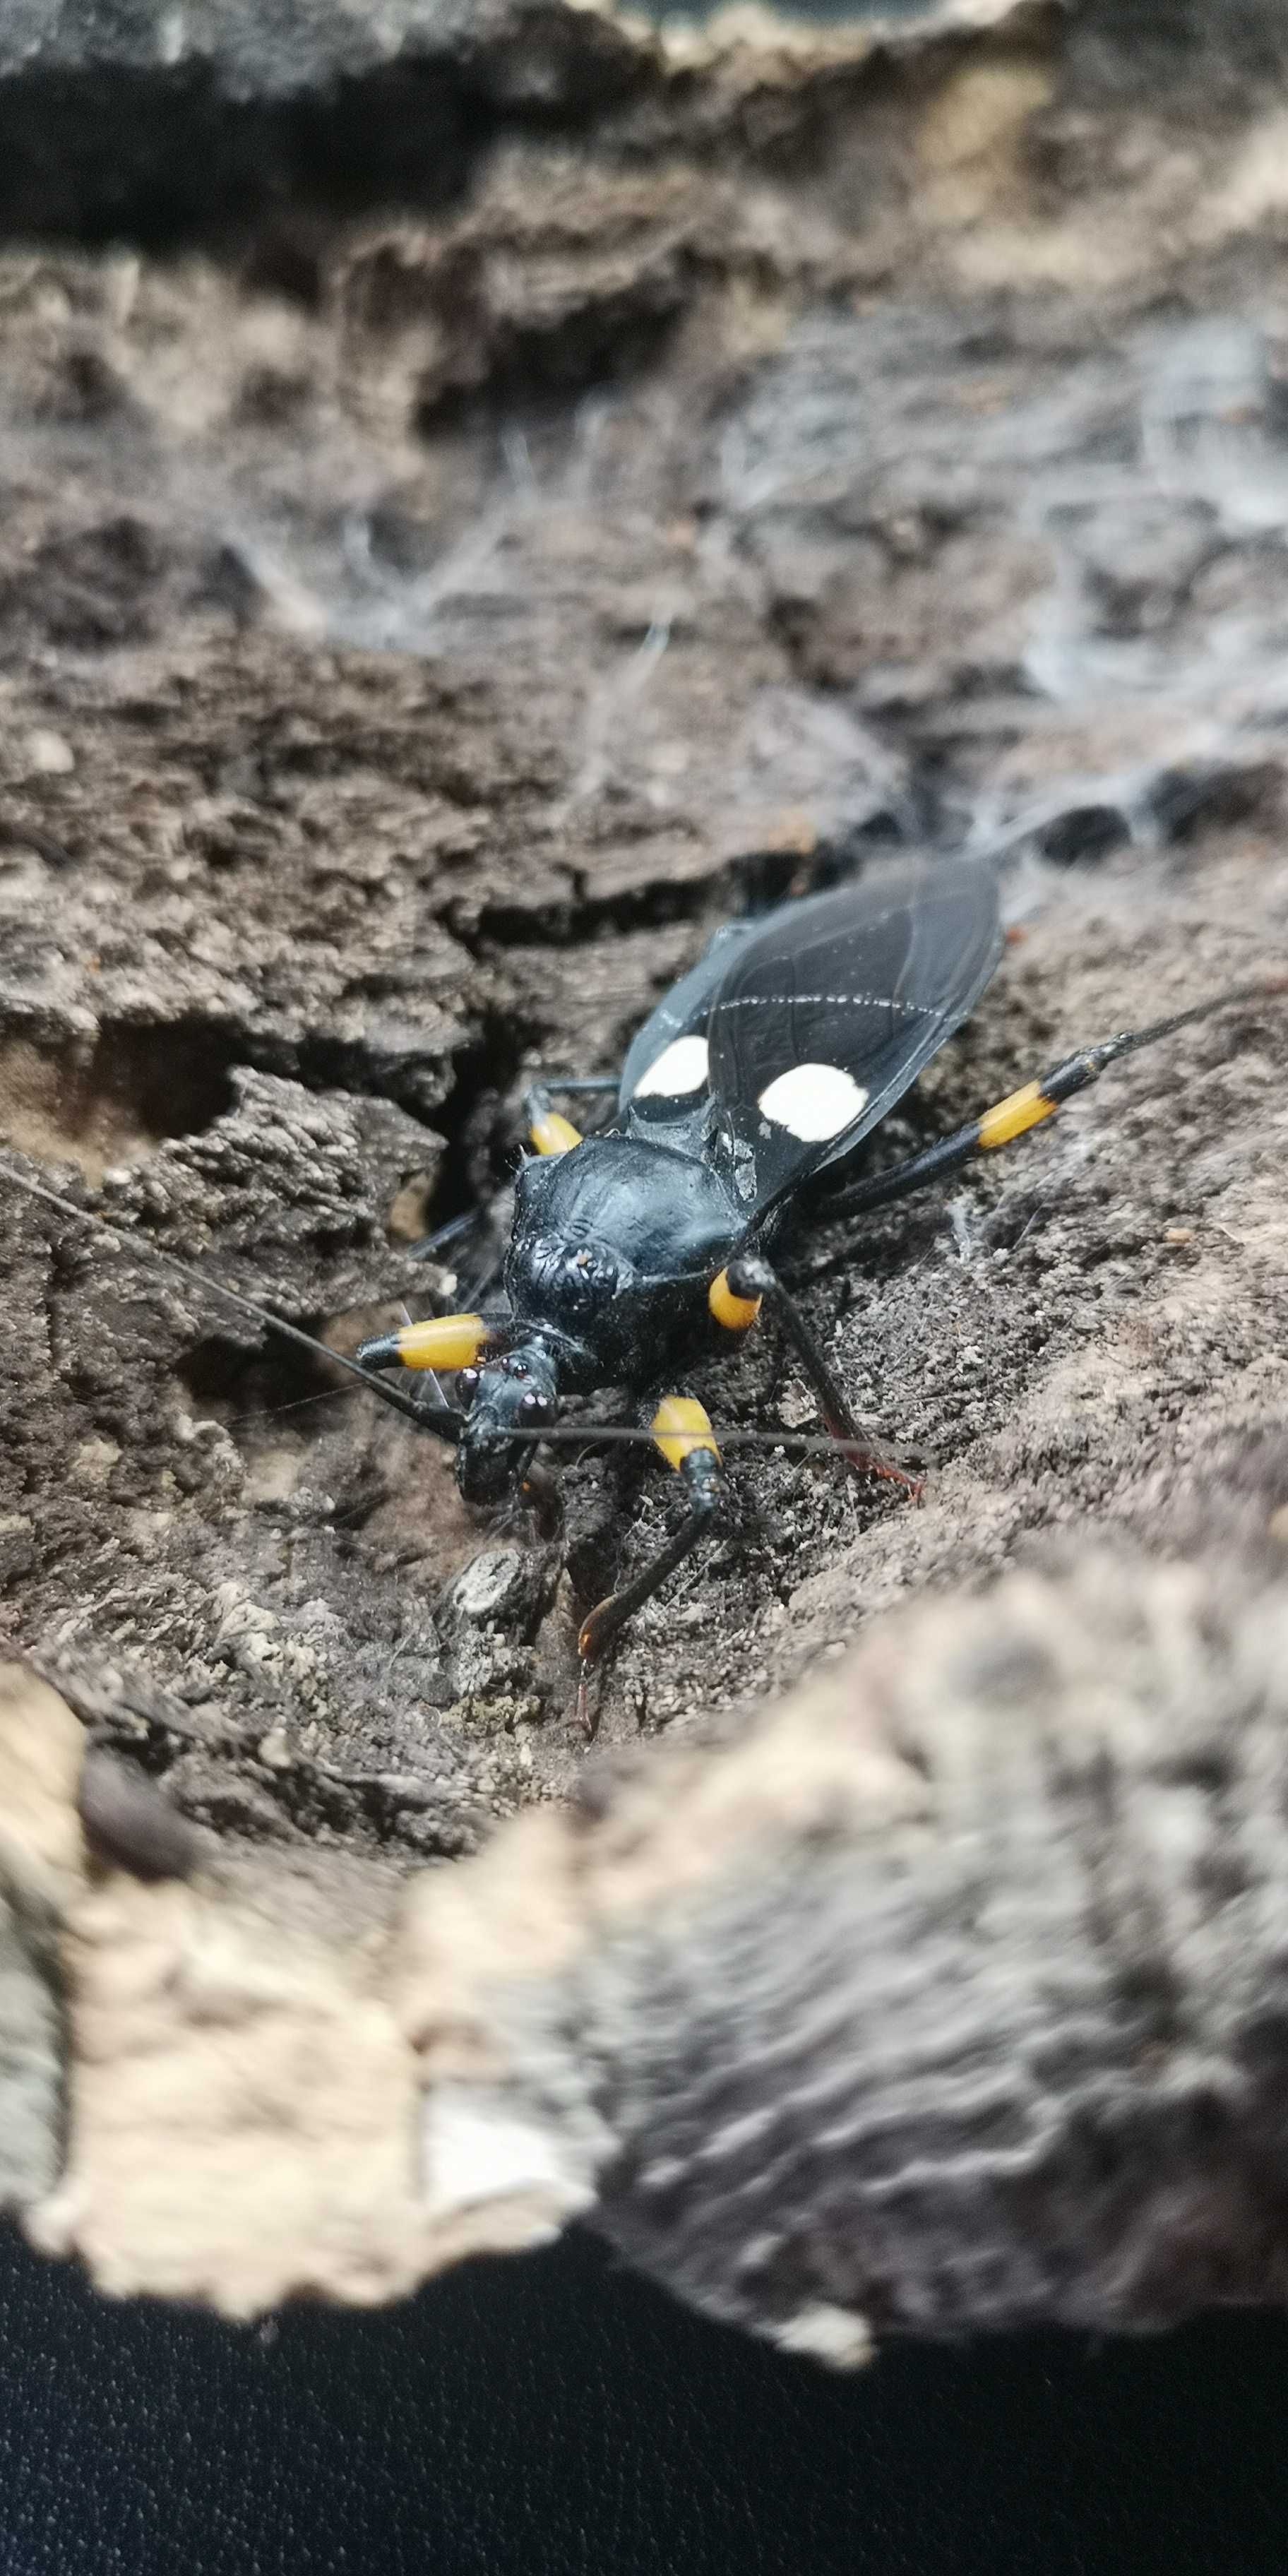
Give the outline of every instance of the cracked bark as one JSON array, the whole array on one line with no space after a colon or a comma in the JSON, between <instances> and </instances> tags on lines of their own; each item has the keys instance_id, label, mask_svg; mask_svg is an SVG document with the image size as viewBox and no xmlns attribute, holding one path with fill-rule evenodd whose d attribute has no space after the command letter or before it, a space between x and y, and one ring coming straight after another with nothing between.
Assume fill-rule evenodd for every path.
<instances>
[{"instance_id":1,"label":"cracked bark","mask_svg":"<svg viewBox=\"0 0 1288 2576\"><path fill-rule=\"evenodd\" d=\"M516 1087L533 1059L613 1062L642 1008L736 901L925 837L1000 842L1026 934L971 1033L933 1071L900 1142L947 1127L1063 1049L1283 957L1281 25L1274 9L966 9L887 31L640 33L590 13L389 11L380 64L352 14L187 12L174 65L142 0L105 64L95 14L28 6L19 46L0 34L0 331L7 510L0 538L0 1123L6 1140L95 1203L304 1323L349 1336L444 1281L408 1257L418 1225L504 1183ZM801 1246L801 1295L863 1412L928 1455L927 1505L914 1516L778 1458L739 1483L744 1527L624 1643L590 1769L571 1723L569 1612L661 1534L668 1498L627 1460L570 1471L567 1579L495 1533L487 1584L454 1580L478 1547L444 1470L123 1247L7 1203L0 1262L13 1361L0 1393L0 1617L42 1678L11 1681L0 1728L0 2182L41 2244L82 2253L96 2281L254 2312L295 2291L378 2300L471 2246L526 2243L579 2214L686 2297L798 2349L853 2362L874 2335L1057 2320L1140 2329L1210 2301L1282 2297L1283 1535L1287 1495L1279 1019L1256 1010L1150 1062L953 1203ZM726 1419L801 1417L774 1349L754 1342L701 1392ZM348 103L371 157L338 198L333 144Z\"/></svg>"},{"instance_id":2,"label":"cracked bark","mask_svg":"<svg viewBox=\"0 0 1288 2576\"><path fill-rule=\"evenodd\" d=\"M1201 1564L1087 1556L1058 1579L1014 1574L983 1600L925 1605L877 1627L852 1657L729 1747L660 1754L592 1780L577 1806L518 1819L475 1860L401 1884L336 1867L325 1891L288 1873L249 1875L211 1844L159 1879L155 1838L123 1868L119 1824L64 1875L59 1969L71 2026L69 2164L52 2193L39 2172L11 2179L39 2245L80 2254L105 2289L198 2297L246 2315L303 2290L361 2302L391 2296L463 2252L536 2243L576 2215L690 2301L794 2349L848 2365L878 2336L1052 2322L1141 2331L1210 2303L1280 2300L1288 2280L1284 2187L1288 1590L1229 1555L1227 1531ZM65 1854L75 1823L66 1711L11 1674L6 1703L6 1805L57 1721L63 1774L41 1809L41 1833ZM1245 1480L1249 1528L1286 1473L1281 1450ZM5 1839L5 1887L20 1898L31 1843L20 1822Z\"/></svg>"}]
</instances>

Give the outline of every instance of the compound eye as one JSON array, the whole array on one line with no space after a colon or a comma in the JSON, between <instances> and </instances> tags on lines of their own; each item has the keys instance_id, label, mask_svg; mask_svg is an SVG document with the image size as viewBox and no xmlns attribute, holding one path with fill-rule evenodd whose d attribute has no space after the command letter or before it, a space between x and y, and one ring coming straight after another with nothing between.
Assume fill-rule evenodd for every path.
<instances>
[{"instance_id":1,"label":"compound eye","mask_svg":"<svg viewBox=\"0 0 1288 2576\"><path fill-rule=\"evenodd\" d=\"M537 1391L530 1391L523 1396L518 1407L518 1418L527 1428L549 1420L552 1409L548 1399Z\"/></svg>"},{"instance_id":2,"label":"compound eye","mask_svg":"<svg viewBox=\"0 0 1288 2576\"><path fill-rule=\"evenodd\" d=\"M481 1377L481 1371L477 1366L467 1365L457 1371L454 1390L458 1406L468 1408L476 1395Z\"/></svg>"}]
</instances>

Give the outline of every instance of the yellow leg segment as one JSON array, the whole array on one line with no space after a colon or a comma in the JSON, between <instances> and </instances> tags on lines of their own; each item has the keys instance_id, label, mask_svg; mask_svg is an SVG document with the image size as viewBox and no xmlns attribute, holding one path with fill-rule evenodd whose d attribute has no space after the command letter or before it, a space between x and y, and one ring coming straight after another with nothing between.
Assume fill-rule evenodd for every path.
<instances>
[{"instance_id":1,"label":"yellow leg segment","mask_svg":"<svg viewBox=\"0 0 1288 2576\"><path fill-rule=\"evenodd\" d=\"M1034 1080L999 1102L979 1119L977 1143L982 1150L1006 1145L1054 1113L1060 1103L1048 1095L1041 1083Z\"/></svg>"},{"instance_id":2,"label":"yellow leg segment","mask_svg":"<svg viewBox=\"0 0 1288 2576\"><path fill-rule=\"evenodd\" d=\"M1004 1146L1042 1122L1122 1058L1218 1012L1248 1002L1261 1002L1288 990L1288 977L1278 970L1257 984L1226 991L1134 1031L1123 1031L1082 1048L987 1111L981 1118L932 1144L904 1162L841 1191L828 1203L828 1215L833 1220L874 1210L955 1172L976 1152Z\"/></svg>"},{"instance_id":3,"label":"yellow leg segment","mask_svg":"<svg viewBox=\"0 0 1288 2576\"><path fill-rule=\"evenodd\" d=\"M696 1400L677 1396L671 1396L664 1399L655 1413L651 1427L656 1444L669 1466L678 1471L686 1459L696 1451L705 1450L718 1459L719 1453L706 1410Z\"/></svg>"},{"instance_id":4,"label":"yellow leg segment","mask_svg":"<svg viewBox=\"0 0 1288 2576\"><path fill-rule=\"evenodd\" d=\"M656 1444L669 1465L679 1472L689 1496L689 1510L681 1527L636 1578L598 1604L581 1625L578 1642L582 1668L578 1696L579 1716L588 1735L596 1727L589 1694L589 1673L615 1635L693 1551L709 1527L718 1504L722 1483L722 1470L717 1447L705 1409L694 1400L671 1395L659 1405L651 1427Z\"/></svg>"},{"instance_id":5,"label":"yellow leg segment","mask_svg":"<svg viewBox=\"0 0 1288 2576\"><path fill-rule=\"evenodd\" d=\"M727 1328L736 1331L746 1330L754 1323L760 1311L762 1300L759 1295L751 1298L737 1296L730 1287L727 1271L722 1270L712 1282L708 1294L709 1310L716 1321Z\"/></svg>"},{"instance_id":6,"label":"yellow leg segment","mask_svg":"<svg viewBox=\"0 0 1288 2576\"><path fill-rule=\"evenodd\" d=\"M582 1143L582 1136L572 1123L558 1112L548 1110L541 1113L533 1121L529 1131L530 1141L538 1154L544 1156L561 1154Z\"/></svg>"},{"instance_id":7,"label":"yellow leg segment","mask_svg":"<svg viewBox=\"0 0 1288 2576\"><path fill-rule=\"evenodd\" d=\"M362 1365L379 1367L400 1365L408 1369L451 1372L473 1365L492 1336L490 1331L478 1314L464 1314L428 1319L361 1345L357 1355Z\"/></svg>"}]
</instances>

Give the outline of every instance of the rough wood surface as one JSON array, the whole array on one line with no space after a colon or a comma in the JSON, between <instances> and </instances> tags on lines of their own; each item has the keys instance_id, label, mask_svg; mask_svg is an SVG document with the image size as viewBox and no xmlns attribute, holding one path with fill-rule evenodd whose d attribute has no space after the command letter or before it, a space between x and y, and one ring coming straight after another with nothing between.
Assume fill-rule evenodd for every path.
<instances>
[{"instance_id":1,"label":"rough wood surface","mask_svg":"<svg viewBox=\"0 0 1288 2576\"><path fill-rule=\"evenodd\" d=\"M892 1146L951 1124L1070 1046L1285 961L1283 26L1273 8L977 8L652 35L606 11L386 11L379 63L346 15L28 9L0 34L0 1137L86 1204L351 1340L403 1302L460 1295L407 1249L424 1220L494 1198L503 1212L524 1069L606 1065L733 904L917 845L999 852L1019 940L974 1025L923 1081ZM454 2177L499 2119L503 2183L476 2225L519 2236L594 2203L601 2224L698 2298L804 2340L1062 2313L1140 2324L1204 2297L1274 2289L1273 2058L1233 1947L1274 1987L1276 1618L1287 1473L1281 1004L1263 1003L1140 1059L1013 1155L869 1229L803 1233L798 1289L863 1415L924 1458L920 1510L782 1456L739 1468L722 1541L637 1622L607 1678L595 1759L572 1717L576 1612L659 1543L676 1497L659 1469L620 1454L571 1466L564 1564L460 1511L440 1456L147 1264L10 1194L0 1264L0 1629L90 1732L83 1903L62 1910L72 2018L72 2166L39 2224L112 2284L183 2289L244 2310L303 2285L372 2298L460 2241ZM741 1856L617 1943L633 1884L613 1835L767 1762ZM899 1634L908 1710L935 1709L932 1753L891 1740L816 1675L875 1615L947 1592L953 1632L1046 1641L968 1679L929 1604ZM430 1920L443 1990L498 1957L474 2097L421 2138L417 2094L442 2039L408 1998L410 1924ZM808 1400L765 1336L690 1381L719 1419L799 1426ZM541 2016L572 2012L564 2125L509 2025L505 1943ZM1168 1726L1237 1734L1235 1783L1160 1786ZM783 2093L748 2168L726 2162L741 2066L764 2048ZM14 1970L46 2052L28 2191L59 2151L46 1966ZM835 2176L801 2107L811 1995L834 1996L817 2116L850 2143ZM1010 1930L980 1932L979 1802L996 1802ZM855 1866L800 1818L838 1760ZM880 1625L844 1690L882 1711ZM1086 2061L1058 2058L1066 1991L1087 2001ZM348 2088L336 2051L351 2014L370 2079Z\"/></svg>"},{"instance_id":2,"label":"rough wood surface","mask_svg":"<svg viewBox=\"0 0 1288 2576\"><path fill-rule=\"evenodd\" d=\"M460 2253L536 2242L579 2215L688 2300L802 2353L847 2366L891 2331L953 2333L1045 2321L1140 2331L1211 2302L1279 2300L1288 2284L1282 2185L1288 1923L1288 1587L1273 1578L1274 1537L1249 1545L1288 1469L1282 1441L1245 1460L1242 1529L1209 1529L1203 1564L1092 1555L1057 1577L1013 1574L981 1599L929 1604L877 1624L849 1660L725 1747L661 1752L589 1783L577 1806L517 1819L478 1858L401 1883L333 1867L325 1894L288 1868L269 1876L206 1854L186 1880L151 1885L98 1860L63 1913L62 1969L70 2012L70 2156L59 2185L27 2212L37 2243L84 2257L102 2287L196 2297L247 2315L303 2290L361 2302L391 2296Z\"/></svg>"}]
</instances>

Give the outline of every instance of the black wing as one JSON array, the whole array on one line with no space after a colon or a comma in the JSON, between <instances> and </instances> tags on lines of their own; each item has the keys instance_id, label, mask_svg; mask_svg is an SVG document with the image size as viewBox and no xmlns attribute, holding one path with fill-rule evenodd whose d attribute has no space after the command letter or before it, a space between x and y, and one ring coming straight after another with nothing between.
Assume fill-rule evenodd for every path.
<instances>
[{"instance_id":1,"label":"black wing","mask_svg":"<svg viewBox=\"0 0 1288 2576\"><path fill-rule=\"evenodd\" d=\"M722 1167L750 1220L803 1180L849 1152L879 1122L972 1007L996 967L1002 948L995 879L988 868L963 861L910 864L837 891L791 903L715 942L699 965L667 996L631 1046L619 1095L628 1130L703 1152Z\"/></svg>"},{"instance_id":2,"label":"black wing","mask_svg":"<svg viewBox=\"0 0 1288 2576\"><path fill-rule=\"evenodd\" d=\"M709 1074L708 1027L712 1003L735 957L764 932L768 922L800 907L792 904L771 915L724 925L716 933L697 965L671 987L635 1036L625 1058L619 1086L618 1114L627 1131L694 1153L703 1152L715 1124Z\"/></svg>"}]
</instances>

